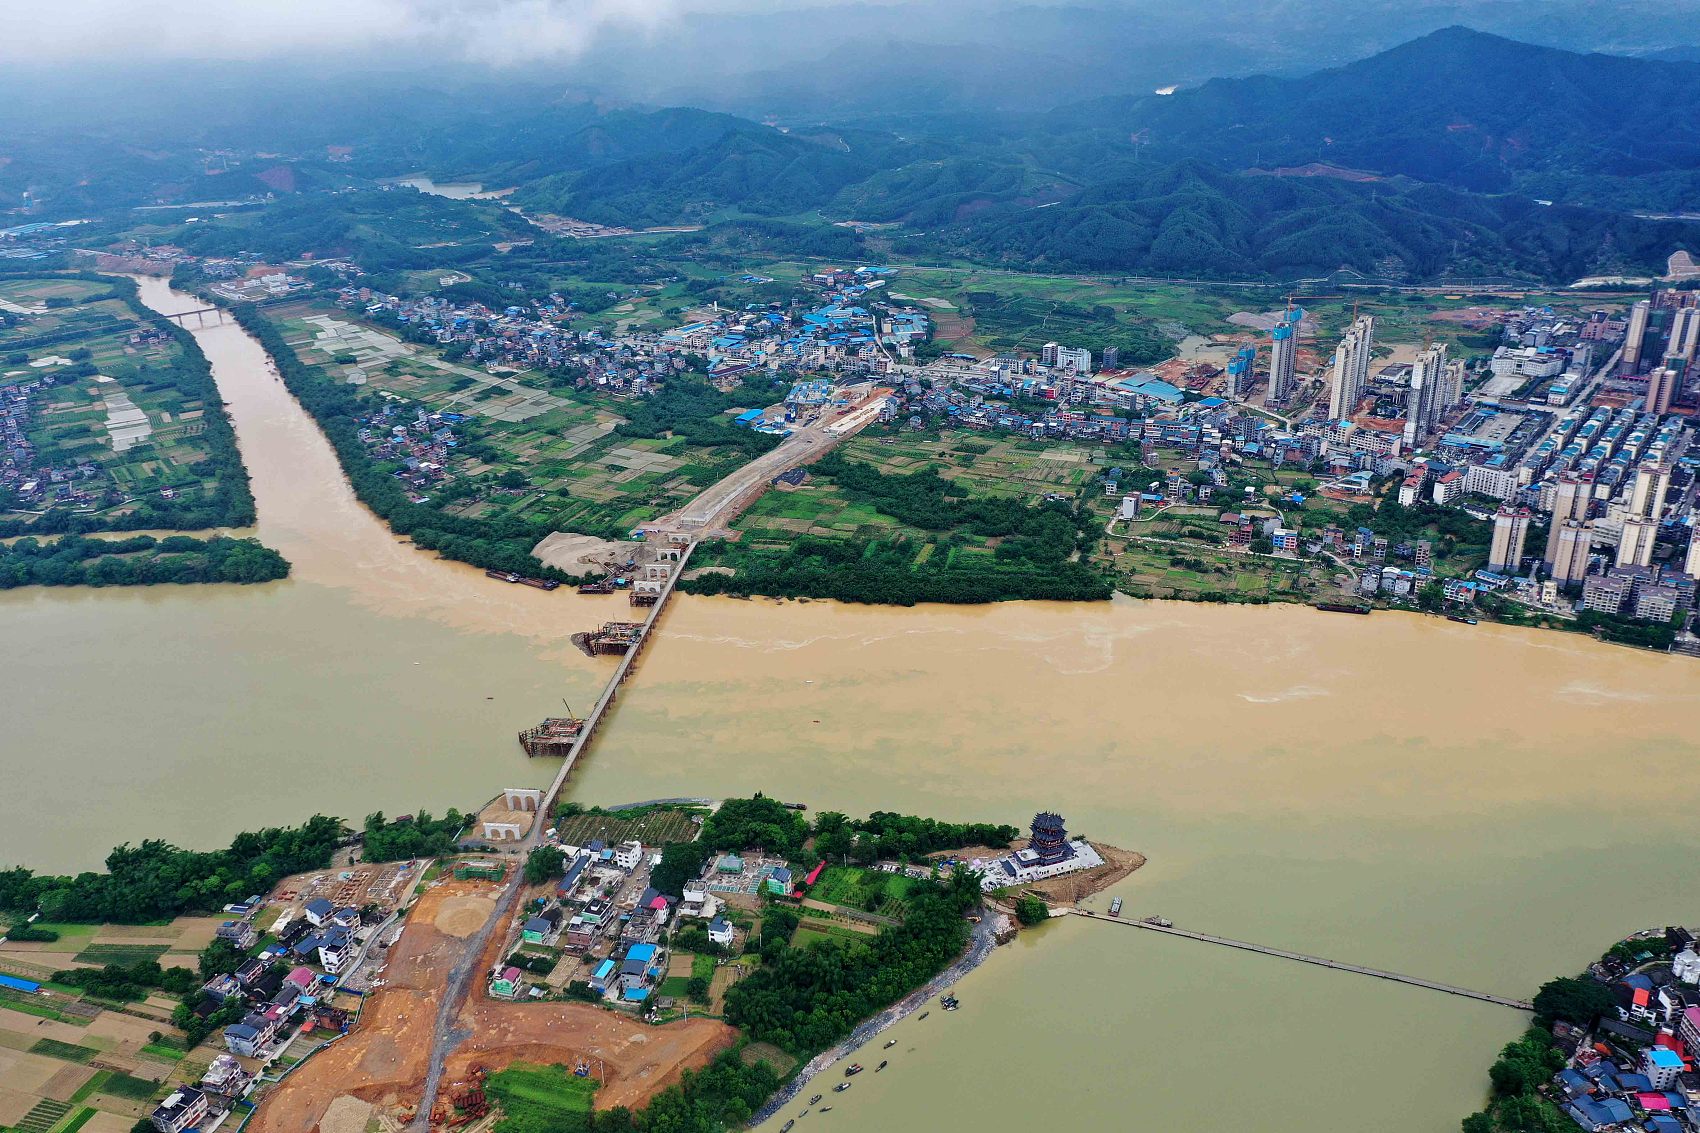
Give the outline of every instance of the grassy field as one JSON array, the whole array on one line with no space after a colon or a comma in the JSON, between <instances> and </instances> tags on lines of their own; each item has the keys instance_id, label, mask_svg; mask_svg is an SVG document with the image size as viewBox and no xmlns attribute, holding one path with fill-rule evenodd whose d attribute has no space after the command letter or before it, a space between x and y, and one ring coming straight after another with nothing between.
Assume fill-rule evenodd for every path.
<instances>
[{"instance_id":1,"label":"grassy field","mask_svg":"<svg viewBox=\"0 0 1700 1133\"><path fill-rule=\"evenodd\" d=\"M869 935L839 924L818 918L804 917L800 922L791 939L791 944L795 947L802 947L815 942L828 940L848 944L859 944L871 939Z\"/></svg>"},{"instance_id":2,"label":"grassy field","mask_svg":"<svg viewBox=\"0 0 1700 1133\"><path fill-rule=\"evenodd\" d=\"M576 1078L567 1067L516 1064L489 1076L485 1091L501 1108L503 1116L494 1128L500 1133L568 1133L588 1129L597 1083L593 1078Z\"/></svg>"},{"instance_id":3,"label":"grassy field","mask_svg":"<svg viewBox=\"0 0 1700 1133\"><path fill-rule=\"evenodd\" d=\"M171 341L131 341L147 324L125 300L106 296L109 289L87 281L42 277L0 281L0 299L39 313L20 315L0 310L0 387L41 383L30 392L26 435L36 451L28 478L47 482L54 471L64 476L62 505L99 515L121 516L145 500L181 510L212 494L219 472L209 460L225 442L207 432L207 413L219 411L175 382L185 349ZM0 518L33 522L31 514L55 500L53 495L22 500L16 513L0 510ZM76 305L47 308L46 302L68 300Z\"/></svg>"},{"instance_id":4,"label":"grassy field","mask_svg":"<svg viewBox=\"0 0 1700 1133\"><path fill-rule=\"evenodd\" d=\"M621 817L617 814L583 814L562 818L557 824L558 837L564 844L583 846L596 838L610 845L635 839L647 846L658 846L670 843L695 841L699 828L693 819L698 813L684 808L664 808L645 812L633 818Z\"/></svg>"},{"instance_id":5,"label":"grassy field","mask_svg":"<svg viewBox=\"0 0 1700 1133\"><path fill-rule=\"evenodd\" d=\"M1104 469L1103 451L1069 444L1044 444L1018 438L949 430L940 435L917 433L856 437L840 448L844 457L876 466L883 472L901 476L935 466L941 474L962 484L973 496L1016 498L1033 505L1049 492L1072 496ZM918 543L917 564L930 561L938 554L956 560L990 552L993 542L966 532L931 533L908 529L867 503L851 500L830 481L816 477L795 490L767 492L734 525L752 547L781 550L798 534L835 538L877 538L903 531Z\"/></svg>"},{"instance_id":6,"label":"grassy field","mask_svg":"<svg viewBox=\"0 0 1700 1133\"><path fill-rule=\"evenodd\" d=\"M814 900L900 918L904 910L903 900L918 882L904 875L847 866L833 866L826 869L808 895Z\"/></svg>"}]
</instances>

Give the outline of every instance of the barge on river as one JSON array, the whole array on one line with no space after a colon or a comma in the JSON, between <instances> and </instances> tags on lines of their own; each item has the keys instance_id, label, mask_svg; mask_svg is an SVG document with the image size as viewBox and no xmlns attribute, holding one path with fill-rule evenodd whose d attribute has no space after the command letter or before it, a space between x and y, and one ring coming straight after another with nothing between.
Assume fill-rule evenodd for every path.
<instances>
[{"instance_id":1,"label":"barge on river","mask_svg":"<svg viewBox=\"0 0 1700 1133\"><path fill-rule=\"evenodd\" d=\"M521 584L548 591L553 591L561 585L557 580L542 579L520 575L516 572L489 569L485 572L487 577L512 584Z\"/></svg>"}]
</instances>

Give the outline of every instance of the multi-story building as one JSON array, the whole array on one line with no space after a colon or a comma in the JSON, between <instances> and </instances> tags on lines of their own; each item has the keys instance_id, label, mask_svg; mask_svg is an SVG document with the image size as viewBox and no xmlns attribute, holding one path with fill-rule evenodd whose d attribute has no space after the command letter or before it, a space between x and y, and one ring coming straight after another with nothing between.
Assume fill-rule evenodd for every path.
<instances>
[{"instance_id":1,"label":"multi-story building","mask_svg":"<svg viewBox=\"0 0 1700 1133\"><path fill-rule=\"evenodd\" d=\"M1670 622L1677 613L1685 611L1692 607L1694 588L1692 582L1686 584L1668 581L1645 583L1637 588L1633 600L1632 615L1639 620Z\"/></svg>"},{"instance_id":2,"label":"multi-story building","mask_svg":"<svg viewBox=\"0 0 1700 1133\"><path fill-rule=\"evenodd\" d=\"M1670 482L1670 470L1667 466L1655 464L1641 464L1637 469L1630 493L1629 504L1630 512L1636 516L1644 516L1661 519Z\"/></svg>"},{"instance_id":3,"label":"multi-story building","mask_svg":"<svg viewBox=\"0 0 1700 1133\"><path fill-rule=\"evenodd\" d=\"M1446 382L1446 348L1444 344L1436 344L1421 352L1412 366L1403 438L1407 448L1415 448L1433 428L1443 410Z\"/></svg>"},{"instance_id":4,"label":"multi-story building","mask_svg":"<svg viewBox=\"0 0 1700 1133\"><path fill-rule=\"evenodd\" d=\"M1632 306L1621 355L1619 370L1620 374L1629 375L1636 372L1651 312L1651 301L1644 299L1638 301Z\"/></svg>"},{"instance_id":5,"label":"multi-story building","mask_svg":"<svg viewBox=\"0 0 1700 1133\"><path fill-rule=\"evenodd\" d=\"M1691 517L1691 525L1689 542L1683 565L1683 574L1690 579L1700 579L1700 513Z\"/></svg>"},{"instance_id":6,"label":"multi-story building","mask_svg":"<svg viewBox=\"0 0 1700 1133\"><path fill-rule=\"evenodd\" d=\"M1526 539L1532 516L1528 508L1504 506L1495 515L1488 569L1505 574L1514 574L1519 570L1524 555Z\"/></svg>"},{"instance_id":7,"label":"multi-story building","mask_svg":"<svg viewBox=\"0 0 1700 1133\"><path fill-rule=\"evenodd\" d=\"M1682 307L1675 310L1665 353L1665 366L1680 370L1692 364L1700 350L1700 307Z\"/></svg>"},{"instance_id":8,"label":"multi-story building","mask_svg":"<svg viewBox=\"0 0 1700 1133\"><path fill-rule=\"evenodd\" d=\"M1583 607L1588 611L1616 615L1621 614L1632 599L1639 579L1634 571L1614 569L1586 576L1583 589Z\"/></svg>"},{"instance_id":9,"label":"multi-story building","mask_svg":"<svg viewBox=\"0 0 1700 1133\"><path fill-rule=\"evenodd\" d=\"M1367 384L1374 345L1374 316L1363 315L1356 318L1335 351L1330 398L1330 418L1337 421L1350 418L1354 415Z\"/></svg>"},{"instance_id":10,"label":"multi-story building","mask_svg":"<svg viewBox=\"0 0 1700 1133\"><path fill-rule=\"evenodd\" d=\"M1572 589L1581 584L1586 577L1593 538L1593 525L1587 522L1569 521L1559 523L1555 520L1551 550L1550 577L1560 589Z\"/></svg>"},{"instance_id":11,"label":"multi-story building","mask_svg":"<svg viewBox=\"0 0 1700 1133\"><path fill-rule=\"evenodd\" d=\"M1228 394L1231 398L1242 399L1248 396L1252 386L1256 352L1255 346L1244 346L1229 361L1227 367Z\"/></svg>"},{"instance_id":12,"label":"multi-story building","mask_svg":"<svg viewBox=\"0 0 1700 1133\"><path fill-rule=\"evenodd\" d=\"M1304 315L1303 310L1294 308L1284 312L1279 323L1271 332L1271 354L1267 400L1276 404L1285 403L1292 395L1296 380L1296 354L1298 342L1298 330Z\"/></svg>"},{"instance_id":13,"label":"multi-story building","mask_svg":"<svg viewBox=\"0 0 1700 1133\"><path fill-rule=\"evenodd\" d=\"M1624 520L1617 550L1616 563L1618 567L1650 567L1659 525L1658 520L1642 516L1632 516Z\"/></svg>"},{"instance_id":14,"label":"multi-story building","mask_svg":"<svg viewBox=\"0 0 1700 1133\"><path fill-rule=\"evenodd\" d=\"M1592 478L1564 473L1555 482L1551 524L1543 560L1550 574L1554 573L1561 532L1569 521L1581 522L1587 520L1593 493Z\"/></svg>"},{"instance_id":15,"label":"multi-story building","mask_svg":"<svg viewBox=\"0 0 1700 1133\"><path fill-rule=\"evenodd\" d=\"M1646 401L1646 409L1649 413L1661 415L1669 412L1671 404L1681 383L1681 371L1667 365L1662 368L1655 369L1649 374Z\"/></svg>"},{"instance_id":16,"label":"multi-story building","mask_svg":"<svg viewBox=\"0 0 1700 1133\"><path fill-rule=\"evenodd\" d=\"M159 1103L150 1116L150 1120L159 1133L180 1133L195 1128L207 1113L208 1107L206 1099L200 1090L189 1086L179 1086Z\"/></svg>"}]
</instances>

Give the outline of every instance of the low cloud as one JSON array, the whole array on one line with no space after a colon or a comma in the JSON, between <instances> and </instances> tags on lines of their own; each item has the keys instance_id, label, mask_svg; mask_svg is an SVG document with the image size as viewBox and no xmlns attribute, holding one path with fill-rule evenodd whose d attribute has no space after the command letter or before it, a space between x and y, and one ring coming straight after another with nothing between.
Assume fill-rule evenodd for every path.
<instances>
[{"instance_id":1,"label":"low cloud","mask_svg":"<svg viewBox=\"0 0 1700 1133\"><path fill-rule=\"evenodd\" d=\"M652 31L676 17L691 0L50 0L46 3L0 0L0 62L51 62L124 58L133 62L155 59L249 59L330 52L340 55L381 52L387 61L399 53L503 66L579 56L591 48L599 36L610 31Z\"/></svg>"}]
</instances>

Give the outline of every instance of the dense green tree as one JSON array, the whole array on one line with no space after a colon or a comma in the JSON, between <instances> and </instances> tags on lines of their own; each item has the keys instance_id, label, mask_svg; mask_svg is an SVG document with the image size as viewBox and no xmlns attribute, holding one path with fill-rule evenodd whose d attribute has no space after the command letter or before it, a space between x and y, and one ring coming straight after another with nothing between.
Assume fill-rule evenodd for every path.
<instances>
[{"instance_id":1,"label":"dense green tree","mask_svg":"<svg viewBox=\"0 0 1700 1133\"><path fill-rule=\"evenodd\" d=\"M1550 1021L1559 1020L1585 1026L1601 1015L1615 1010L1615 1000L1607 987L1591 979L1562 977L1544 983L1532 1001L1537 1018Z\"/></svg>"}]
</instances>

